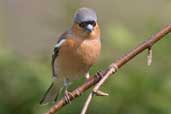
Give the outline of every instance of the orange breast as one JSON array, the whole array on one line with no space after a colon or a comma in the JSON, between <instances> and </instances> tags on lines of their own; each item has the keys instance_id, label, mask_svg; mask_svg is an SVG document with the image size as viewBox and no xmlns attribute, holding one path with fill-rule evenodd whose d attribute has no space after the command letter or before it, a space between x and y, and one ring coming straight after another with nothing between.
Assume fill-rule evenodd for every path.
<instances>
[{"instance_id":1,"label":"orange breast","mask_svg":"<svg viewBox=\"0 0 171 114\"><path fill-rule=\"evenodd\" d=\"M56 73L60 76L63 76L68 78L72 80L88 72L89 68L95 63L100 53L101 44L99 39L95 39L91 40L92 39L80 40L73 40L72 38L68 38L61 47L59 51L59 55L56 60L55 63L55 69Z\"/></svg>"}]
</instances>

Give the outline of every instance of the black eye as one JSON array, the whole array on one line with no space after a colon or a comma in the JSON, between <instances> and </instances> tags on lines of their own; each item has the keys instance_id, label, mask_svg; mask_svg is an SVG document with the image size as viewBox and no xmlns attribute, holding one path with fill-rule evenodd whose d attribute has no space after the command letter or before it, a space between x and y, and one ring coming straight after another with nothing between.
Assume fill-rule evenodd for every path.
<instances>
[{"instance_id":1,"label":"black eye","mask_svg":"<svg viewBox=\"0 0 171 114\"><path fill-rule=\"evenodd\" d=\"M87 24L85 23L87 22L83 22L78 25L82 28L85 28Z\"/></svg>"},{"instance_id":2,"label":"black eye","mask_svg":"<svg viewBox=\"0 0 171 114\"><path fill-rule=\"evenodd\" d=\"M83 22L78 25L82 28L86 28L85 27L90 24L94 27L96 26L96 22L94 21L85 21L87 22Z\"/></svg>"}]
</instances>

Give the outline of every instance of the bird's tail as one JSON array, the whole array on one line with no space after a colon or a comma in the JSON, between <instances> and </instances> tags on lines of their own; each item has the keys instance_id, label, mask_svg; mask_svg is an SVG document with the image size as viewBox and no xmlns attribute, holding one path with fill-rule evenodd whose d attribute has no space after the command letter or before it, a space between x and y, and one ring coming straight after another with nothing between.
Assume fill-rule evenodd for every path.
<instances>
[{"instance_id":1,"label":"bird's tail","mask_svg":"<svg viewBox=\"0 0 171 114\"><path fill-rule=\"evenodd\" d=\"M56 98L57 100L59 93L60 95L60 86L54 82L52 82L52 83L48 89L45 93L40 101L40 104L47 104L47 103L56 101Z\"/></svg>"}]
</instances>

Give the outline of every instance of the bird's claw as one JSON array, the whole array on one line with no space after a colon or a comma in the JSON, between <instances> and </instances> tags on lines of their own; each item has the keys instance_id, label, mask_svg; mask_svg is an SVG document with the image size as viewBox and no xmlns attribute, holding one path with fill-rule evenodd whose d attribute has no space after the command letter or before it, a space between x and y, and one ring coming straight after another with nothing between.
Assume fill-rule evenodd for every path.
<instances>
[{"instance_id":1,"label":"bird's claw","mask_svg":"<svg viewBox=\"0 0 171 114\"><path fill-rule=\"evenodd\" d=\"M68 103L66 104L71 103L70 96L73 98L74 98L74 95L70 92L67 90L65 90L64 97L66 103Z\"/></svg>"},{"instance_id":2,"label":"bird's claw","mask_svg":"<svg viewBox=\"0 0 171 114\"><path fill-rule=\"evenodd\" d=\"M104 71L100 71L102 70L99 71L95 74L101 78L103 77Z\"/></svg>"}]
</instances>

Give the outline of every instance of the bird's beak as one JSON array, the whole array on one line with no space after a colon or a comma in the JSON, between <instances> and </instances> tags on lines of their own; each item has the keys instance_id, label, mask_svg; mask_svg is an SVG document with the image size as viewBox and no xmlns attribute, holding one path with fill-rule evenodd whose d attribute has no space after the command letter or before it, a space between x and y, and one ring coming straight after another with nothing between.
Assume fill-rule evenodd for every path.
<instances>
[{"instance_id":1,"label":"bird's beak","mask_svg":"<svg viewBox=\"0 0 171 114\"><path fill-rule=\"evenodd\" d=\"M93 30L93 25L89 24L88 24L85 29L87 32L92 32Z\"/></svg>"}]
</instances>

